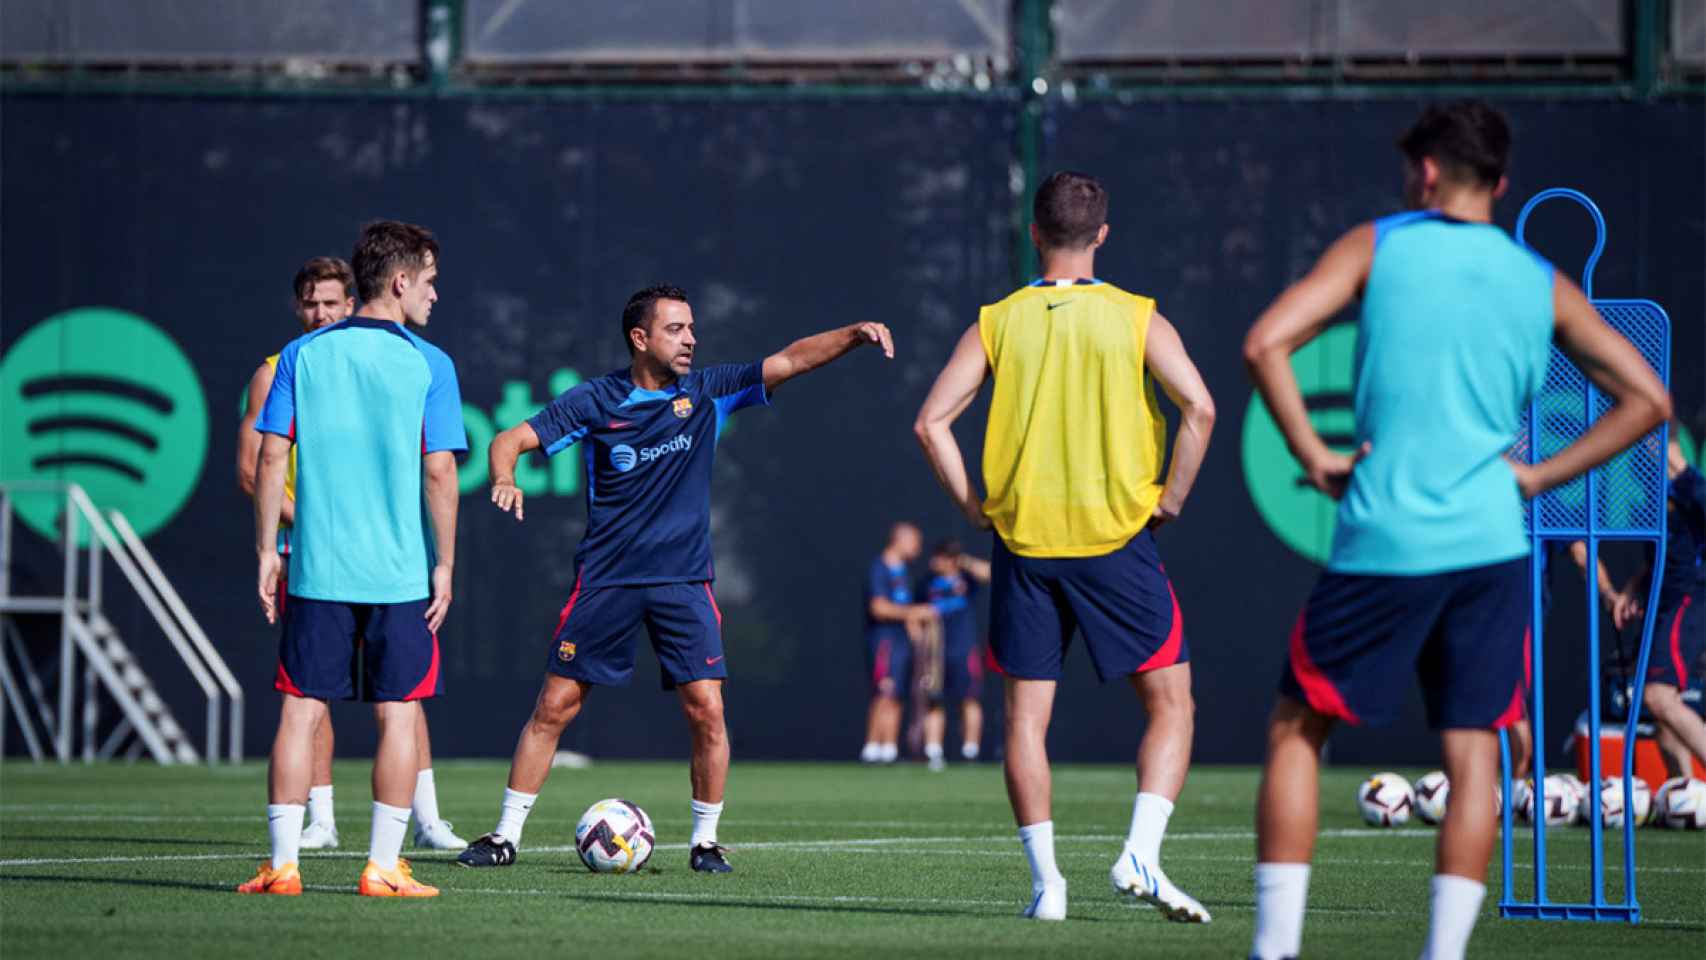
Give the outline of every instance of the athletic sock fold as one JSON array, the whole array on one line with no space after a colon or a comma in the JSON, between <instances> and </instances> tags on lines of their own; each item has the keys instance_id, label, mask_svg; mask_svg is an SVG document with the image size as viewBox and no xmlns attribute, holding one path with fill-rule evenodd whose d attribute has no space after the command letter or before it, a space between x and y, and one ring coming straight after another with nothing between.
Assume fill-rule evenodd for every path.
<instances>
[{"instance_id":1,"label":"athletic sock fold","mask_svg":"<svg viewBox=\"0 0 1706 960\"><path fill-rule=\"evenodd\" d=\"M431 767L418 772L412 804L412 811L417 824L423 828L437 823L440 819L434 775Z\"/></svg>"},{"instance_id":2,"label":"athletic sock fold","mask_svg":"<svg viewBox=\"0 0 1706 960\"><path fill-rule=\"evenodd\" d=\"M374 800L373 805L369 860L384 870L393 870L397 865L410 815L410 808L391 806Z\"/></svg>"},{"instance_id":3,"label":"athletic sock fold","mask_svg":"<svg viewBox=\"0 0 1706 960\"><path fill-rule=\"evenodd\" d=\"M1018 834L1030 866L1034 891L1040 891L1043 887L1064 883L1064 877L1057 868L1054 845L1054 826L1051 819L1019 828Z\"/></svg>"},{"instance_id":4,"label":"athletic sock fold","mask_svg":"<svg viewBox=\"0 0 1706 960\"><path fill-rule=\"evenodd\" d=\"M1306 863L1258 863L1255 868L1256 904L1255 932L1250 954L1251 960L1280 960L1299 956L1311 866Z\"/></svg>"},{"instance_id":5,"label":"athletic sock fold","mask_svg":"<svg viewBox=\"0 0 1706 960\"><path fill-rule=\"evenodd\" d=\"M1463 957L1487 889L1483 883L1457 875L1437 874L1432 878L1429 935L1421 956L1422 960L1459 960Z\"/></svg>"},{"instance_id":6,"label":"athletic sock fold","mask_svg":"<svg viewBox=\"0 0 1706 960\"><path fill-rule=\"evenodd\" d=\"M525 821L538 795L514 790L505 787L499 821L493 831L494 834L510 842L519 848Z\"/></svg>"},{"instance_id":7,"label":"athletic sock fold","mask_svg":"<svg viewBox=\"0 0 1706 960\"><path fill-rule=\"evenodd\" d=\"M301 804L269 804L266 808L271 849L271 868L276 869L298 861L300 853L300 842L306 806Z\"/></svg>"},{"instance_id":8,"label":"athletic sock fold","mask_svg":"<svg viewBox=\"0 0 1706 960\"><path fill-rule=\"evenodd\" d=\"M713 845L717 843L717 832L720 815L724 807L724 802L711 803L693 799L690 803L693 824L689 847L698 847L702 845Z\"/></svg>"},{"instance_id":9,"label":"athletic sock fold","mask_svg":"<svg viewBox=\"0 0 1706 960\"><path fill-rule=\"evenodd\" d=\"M1159 849L1174 807L1173 802L1158 794L1139 792L1136 797L1125 849L1144 864L1159 865Z\"/></svg>"},{"instance_id":10,"label":"athletic sock fold","mask_svg":"<svg viewBox=\"0 0 1706 960\"><path fill-rule=\"evenodd\" d=\"M333 800L333 786L329 784L310 787L307 809L309 823L323 823L332 827L335 822L335 812Z\"/></svg>"}]
</instances>

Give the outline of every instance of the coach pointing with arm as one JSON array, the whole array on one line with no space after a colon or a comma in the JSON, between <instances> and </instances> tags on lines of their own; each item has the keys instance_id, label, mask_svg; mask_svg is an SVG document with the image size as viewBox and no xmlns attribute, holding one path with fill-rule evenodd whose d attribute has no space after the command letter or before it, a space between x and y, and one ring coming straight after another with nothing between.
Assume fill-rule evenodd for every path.
<instances>
[{"instance_id":1,"label":"coach pointing with arm","mask_svg":"<svg viewBox=\"0 0 1706 960\"><path fill-rule=\"evenodd\" d=\"M728 676L710 540L710 487L714 451L721 424L740 409L768 405L777 386L871 343L894 355L888 328L876 323L857 324L802 339L760 361L695 368L696 332L686 292L663 284L634 293L622 313L622 335L631 355L630 366L579 385L556 398L531 419L497 436L490 446L493 504L523 519L524 497L513 478L519 454L537 448L552 456L580 443L587 470L587 526L546 660L546 675L531 716L517 740L497 825L457 858L464 867L498 867L515 863L526 818L546 780L559 737L595 686L626 686L634 668L634 628L644 622L662 669L665 689L676 690L691 732L690 869L704 874L732 871L717 835L730 756L723 709L723 680Z\"/></svg>"}]
</instances>

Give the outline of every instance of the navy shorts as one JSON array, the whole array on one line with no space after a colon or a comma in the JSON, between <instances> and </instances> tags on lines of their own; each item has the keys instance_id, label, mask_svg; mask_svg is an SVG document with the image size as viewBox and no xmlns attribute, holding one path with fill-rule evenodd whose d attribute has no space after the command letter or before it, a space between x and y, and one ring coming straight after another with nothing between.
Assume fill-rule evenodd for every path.
<instances>
[{"instance_id":1,"label":"navy shorts","mask_svg":"<svg viewBox=\"0 0 1706 960\"><path fill-rule=\"evenodd\" d=\"M874 694L902 698L908 695L912 678L913 658L912 646L903 628L897 624L889 627L868 630L866 638L867 666Z\"/></svg>"},{"instance_id":2,"label":"navy shorts","mask_svg":"<svg viewBox=\"0 0 1706 960\"><path fill-rule=\"evenodd\" d=\"M984 672L982 650L975 640L969 644L948 642L944 647L944 673L942 697L944 703L951 704L970 699L977 699L981 696Z\"/></svg>"},{"instance_id":3,"label":"navy shorts","mask_svg":"<svg viewBox=\"0 0 1706 960\"><path fill-rule=\"evenodd\" d=\"M1420 679L1429 725L1435 729L1501 729L1521 718L1529 611L1529 560L1518 560L1432 575L1394 576L1323 573L1310 595L1290 637L1288 663L1282 674L1279 691L1321 714L1354 723L1378 726L1397 720L1412 676Z\"/></svg>"},{"instance_id":4,"label":"navy shorts","mask_svg":"<svg viewBox=\"0 0 1706 960\"><path fill-rule=\"evenodd\" d=\"M548 673L600 686L625 686L630 682L635 664L636 628L644 623L662 672L662 688L668 690L692 681L728 677L721 634L721 614L708 581L582 588L578 583L561 612L547 659Z\"/></svg>"},{"instance_id":5,"label":"navy shorts","mask_svg":"<svg viewBox=\"0 0 1706 960\"><path fill-rule=\"evenodd\" d=\"M430 698L442 694L438 640L424 618L429 599L392 604L368 604L318 600L286 596L283 607L283 633L274 688L285 694L316 699L357 699L367 702L409 701Z\"/></svg>"},{"instance_id":6,"label":"navy shorts","mask_svg":"<svg viewBox=\"0 0 1706 960\"><path fill-rule=\"evenodd\" d=\"M1685 594L1661 607L1655 621L1655 632L1648 665L1647 682L1674 685L1679 691L1688 689L1690 677L1698 667L1706 641L1706 607L1695 594Z\"/></svg>"},{"instance_id":7,"label":"navy shorts","mask_svg":"<svg viewBox=\"0 0 1706 960\"><path fill-rule=\"evenodd\" d=\"M997 536L993 556L990 645L997 665L1005 675L1020 679L1057 680L1074 630L1081 631L1098 677L1103 681L1188 662L1188 646L1183 635L1182 617L1152 534L1147 529L1110 554L1085 558L1031 558L1014 555Z\"/></svg>"}]
</instances>

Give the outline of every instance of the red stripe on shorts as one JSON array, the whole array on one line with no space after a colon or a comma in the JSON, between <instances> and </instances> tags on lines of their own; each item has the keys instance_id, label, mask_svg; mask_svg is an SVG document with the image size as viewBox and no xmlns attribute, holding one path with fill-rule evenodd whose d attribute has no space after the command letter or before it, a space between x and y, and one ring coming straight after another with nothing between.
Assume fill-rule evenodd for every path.
<instances>
[{"instance_id":1,"label":"red stripe on shorts","mask_svg":"<svg viewBox=\"0 0 1706 960\"><path fill-rule=\"evenodd\" d=\"M1685 595L1674 619L1670 633L1670 651L1673 661L1679 691L1683 690L1687 683L1686 665L1681 649L1681 631L1684 619L1692 600L1692 595Z\"/></svg>"},{"instance_id":2,"label":"red stripe on shorts","mask_svg":"<svg viewBox=\"0 0 1706 960\"><path fill-rule=\"evenodd\" d=\"M281 660L275 673L275 690L288 695L303 698L308 698L306 694L297 687L287 673Z\"/></svg>"},{"instance_id":3,"label":"red stripe on shorts","mask_svg":"<svg viewBox=\"0 0 1706 960\"><path fill-rule=\"evenodd\" d=\"M558 623L553 633L553 639L562 631L578 599L581 589L581 585L584 573L577 575L577 580L570 596L561 611Z\"/></svg>"},{"instance_id":4,"label":"red stripe on shorts","mask_svg":"<svg viewBox=\"0 0 1706 960\"><path fill-rule=\"evenodd\" d=\"M1343 719L1355 724L1361 721L1349 707L1338 690L1313 662L1309 656L1305 641L1305 612L1299 615L1290 639L1290 666L1295 679L1303 690L1311 708L1318 713Z\"/></svg>"},{"instance_id":5,"label":"red stripe on shorts","mask_svg":"<svg viewBox=\"0 0 1706 960\"><path fill-rule=\"evenodd\" d=\"M403 698L404 701L412 701L431 697L435 695L440 665L440 652L438 639L435 630L432 634L432 651L431 660L428 671L420 683Z\"/></svg>"},{"instance_id":6,"label":"red stripe on shorts","mask_svg":"<svg viewBox=\"0 0 1706 960\"><path fill-rule=\"evenodd\" d=\"M1140 673L1170 666L1177 664L1182 646L1182 614L1169 579L1168 589L1172 607L1172 622L1168 637L1162 646L1135 671Z\"/></svg>"},{"instance_id":7,"label":"red stripe on shorts","mask_svg":"<svg viewBox=\"0 0 1706 960\"><path fill-rule=\"evenodd\" d=\"M702 584L709 599L713 609L719 628L722 626L723 617L712 590L711 584L707 581Z\"/></svg>"}]
</instances>

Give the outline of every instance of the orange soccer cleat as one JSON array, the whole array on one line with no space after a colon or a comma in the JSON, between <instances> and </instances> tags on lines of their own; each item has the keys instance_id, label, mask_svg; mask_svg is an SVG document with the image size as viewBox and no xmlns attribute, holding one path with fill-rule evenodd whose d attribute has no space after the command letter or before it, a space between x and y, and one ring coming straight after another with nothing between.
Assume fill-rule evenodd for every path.
<instances>
[{"instance_id":1,"label":"orange soccer cleat","mask_svg":"<svg viewBox=\"0 0 1706 960\"><path fill-rule=\"evenodd\" d=\"M263 894L296 896L303 892L302 880L296 863L290 863L274 869L268 861L261 864L255 877L237 887L237 892L244 894Z\"/></svg>"},{"instance_id":2,"label":"orange soccer cleat","mask_svg":"<svg viewBox=\"0 0 1706 960\"><path fill-rule=\"evenodd\" d=\"M372 861L368 862L360 878L359 893L364 896L395 897L436 897L439 893L439 889L413 879L411 866L406 859L399 859L397 866L391 870L384 870Z\"/></svg>"}]
</instances>

